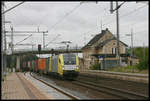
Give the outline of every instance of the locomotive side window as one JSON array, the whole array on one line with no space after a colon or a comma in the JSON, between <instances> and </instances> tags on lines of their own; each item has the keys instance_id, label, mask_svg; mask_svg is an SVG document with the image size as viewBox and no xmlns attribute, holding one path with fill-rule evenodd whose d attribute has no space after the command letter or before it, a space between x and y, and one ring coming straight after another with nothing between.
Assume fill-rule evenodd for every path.
<instances>
[{"instance_id":1,"label":"locomotive side window","mask_svg":"<svg viewBox=\"0 0 150 101\"><path fill-rule=\"evenodd\" d=\"M60 59L59 58L59 63L61 63Z\"/></svg>"}]
</instances>

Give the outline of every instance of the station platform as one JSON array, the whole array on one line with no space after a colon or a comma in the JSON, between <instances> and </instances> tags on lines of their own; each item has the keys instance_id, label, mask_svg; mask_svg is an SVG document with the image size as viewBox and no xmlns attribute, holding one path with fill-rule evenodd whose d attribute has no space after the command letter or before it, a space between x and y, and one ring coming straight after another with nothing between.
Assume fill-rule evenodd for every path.
<instances>
[{"instance_id":1,"label":"station platform","mask_svg":"<svg viewBox=\"0 0 150 101\"><path fill-rule=\"evenodd\" d=\"M6 76L5 80L1 82L2 86L1 91L2 94L1 99L51 99L48 96L44 95L45 94L41 92L36 86L32 84L32 82L28 80L24 77L23 73L15 72L11 72L13 73L8 73Z\"/></svg>"}]
</instances>

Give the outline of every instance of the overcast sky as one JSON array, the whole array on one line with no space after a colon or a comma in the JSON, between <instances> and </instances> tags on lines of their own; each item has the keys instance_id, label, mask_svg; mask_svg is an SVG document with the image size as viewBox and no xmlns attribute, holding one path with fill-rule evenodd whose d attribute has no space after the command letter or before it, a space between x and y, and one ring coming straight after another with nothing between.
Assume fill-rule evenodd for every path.
<instances>
[{"instance_id":1,"label":"overcast sky","mask_svg":"<svg viewBox=\"0 0 150 101\"><path fill-rule=\"evenodd\" d=\"M73 43L69 45L72 46L83 46L91 40L94 36L95 35L101 32L101 21L103 26L102 28L103 30L107 28L114 34L116 34L116 11L112 14L110 14L110 2L98 2L97 4L94 2L84 2L80 4L80 2L24 2L24 3L13 9L5 14L5 17L6 21L11 21L12 23L13 24L6 24L6 30L10 30L10 26L12 25L14 27L14 31L37 31L38 25L40 31L46 31L48 30L47 36L45 36L45 44L47 44L51 41L53 41L53 43L48 45L47 47L53 47L66 46L62 44L54 44L54 43L58 43L62 41L70 41ZM131 27L133 30L133 38L134 42L133 45L136 46L144 46L142 45L148 46L149 37L148 30L148 4L144 3L129 2L125 2L121 7L119 10L119 18L120 40L130 46L131 45L130 36L125 36L125 34L130 34L131 32ZM31 35L33 36L22 42L22 44L26 43L30 43L37 44L33 47L37 47L38 44L42 44L43 47L43 38L42 33L18 33L21 34L29 34L27 35L33 34ZM5 2L5 10L6 10L21 2ZM22 40L29 36L14 36L14 44ZM31 46L16 46L15 49L31 48ZM10 37L7 37L7 42L10 42ZM114 9L115 7L115 1L114 3ZM119 2L120 5L123 2Z\"/></svg>"}]
</instances>

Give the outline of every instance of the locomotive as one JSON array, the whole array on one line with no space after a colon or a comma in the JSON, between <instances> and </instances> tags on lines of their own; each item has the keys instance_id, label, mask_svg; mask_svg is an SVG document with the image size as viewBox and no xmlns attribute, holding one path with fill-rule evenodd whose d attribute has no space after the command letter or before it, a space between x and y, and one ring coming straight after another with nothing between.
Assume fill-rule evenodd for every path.
<instances>
[{"instance_id":1,"label":"locomotive","mask_svg":"<svg viewBox=\"0 0 150 101\"><path fill-rule=\"evenodd\" d=\"M44 74L57 76L62 78L66 78L73 79L77 77L79 73L80 69L79 71L79 58L76 54L70 53L63 53L65 54L60 54L53 56L51 56L47 58L40 58L36 60L28 61L29 66L25 68L29 68L32 71L39 72ZM24 62L23 64L25 64Z\"/></svg>"}]
</instances>

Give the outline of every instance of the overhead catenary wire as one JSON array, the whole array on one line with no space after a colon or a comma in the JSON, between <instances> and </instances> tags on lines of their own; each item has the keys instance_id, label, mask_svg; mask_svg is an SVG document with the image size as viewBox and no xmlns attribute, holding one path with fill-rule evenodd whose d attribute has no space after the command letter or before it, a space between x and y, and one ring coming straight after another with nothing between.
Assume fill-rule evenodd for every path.
<instances>
[{"instance_id":1,"label":"overhead catenary wire","mask_svg":"<svg viewBox=\"0 0 150 101\"><path fill-rule=\"evenodd\" d=\"M134 10L122 15L119 17L124 17L134 13L135 12L142 9L143 7L144 9L147 5L148 4L144 5L136 9L134 9Z\"/></svg>"},{"instance_id":2,"label":"overhead catenary wire","mask_svg":"<svg viewBox=\"0 0 150 101\"><path fill-rule=\"evenodd\" d=\"M120 17L124 17L130 15L132 12L132 14L137 11L147 6L147 5L147 4L140 7L129 12L120 16ZM116 20L113 19L108 22L109 23L102 24L102 28L105 24L106 25L110 24ZM85 33L87 33L93 30L93 29L97 29L95 28L97 27L93 28L89 31ZM124 4L126 2L121 3ZM121 20L121 19L120 18L120 20ZM103 22L104 22L104 21L103 20Z\"/></svg>"},{"instance_id":3,"label":"overhead catenary wire","mask_svg":"<svg viewBox=\"0 0 150 101\"><path fill-rule=\"evenodd\" d=\"M51 29L49 31L53 29L56 25L60 23L68 16L72 13L78 8L80 7L82 3L79 4L67 13L65 15L62 19L58 20L54 25L52 25Z\"/></svg>"},{"instance_id":4,"label":"overhead catenary wire","mask_svg":"<svg viewBox=\"0 0 150 101\"><path fill-rule=\"evenodd\" d=\"M24 1L20 3L7 10L1 13L4 14L9 11L20 5L24 3L26 1Z\"/></svg>"},{"instance_id":5,"label":"overhead catenary wire","mask_svg":"<svg viewBox=\"0 0 150 101\"><path fill-rule=\"evenodd\" d=\"M147 4L140 7L129 12L120 16L122 18L134 13L139 10L147 6L147 5ZM110 24L116 20L113 20L109 21L109 22L102 25L102 26ZM121 19L120 18L120 20L121 20Z\"/></svg>"},{"instance_id":6,"label":"overhead catenary wire","mask_svg":"<svg viewBox=\"0 0 150 101\"><path fill-rule=\"evenodd\" d=\"M49 13L48 13L42 17L40 18L45 18ZM43 19L39 22L39 26L43 20ZM85 2L80 2L80 5L84 3Z\"/></svg>"},{"instance_id":7,"label":"overhead catenary wire","mask_svg":"<svg viewBox=\"0 0 150 101\"><path fill-rule=\"evenodd\" d=\"M16 45L24 41L30 37L32 36L32 34L30 35L21 41L18 42L14 45Z\"/></svg>"},{"instance_id":8,"label":"overhead catenary wire","mask_svg":"<svg viewBox=\"0 0 150 101\"><path fill-rule=\"evenodd\" d=\"M97 26L95 27L94 27L86 32L83 32L85 33L83 34L88 33L94 30L95 28L96 30L98 26ZM103 11L104 11L103 14L106 13L108 7L105 7ZM104 15L99 18L102 18L109 19L105 17L105 15ZM110 17L109 16L109 18L110 18Z\"/></svg>"},{"instance_id":9,"label":"overhead catenary wire","mask_svg":"<svg viewBox=\"0 0 150 101\"><path fill-rule=\"evenodd\" d=\"M132 14L137 11L141 10L141 9L146 7L147 5L148 4L144 5L138 8L131 11L120 16L121 17L125 17L131 14ZM113 19L108 22L109 23L102 24L102 26L110 24L116 20ZM85 33L88 33L94 29L98 28L96 27L97 28L93 28L89 31ZM126 2L124 2L120 5L122 5Z\"/></svg>"},{"instance_id":10,"label":"overhead catenary wire","mask_svg":"<svg viewBox=\"0 0 150 101\"><path fill-rule=\"evenodd\" d=\"M52 42L57 39L60 35L59 33L56 37L47 44L44 46L46 47Z\"/></svg>"}]
</instances>

